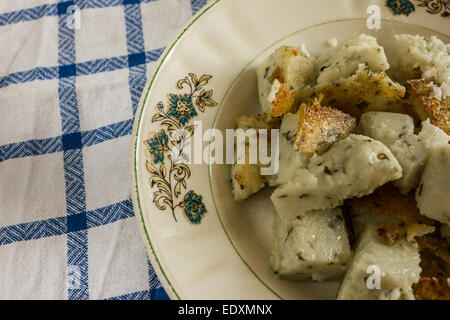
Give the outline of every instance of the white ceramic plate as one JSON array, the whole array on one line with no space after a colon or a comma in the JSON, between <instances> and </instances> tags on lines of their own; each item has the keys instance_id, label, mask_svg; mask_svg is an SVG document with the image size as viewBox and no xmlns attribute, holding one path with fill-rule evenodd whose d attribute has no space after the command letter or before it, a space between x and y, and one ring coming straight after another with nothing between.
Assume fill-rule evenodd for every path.
<instances>
[{"instance_id":1,"label":"white ceramic plate","mask_svg":"<svg viewBox=\"0 0 450 320\"><path fill-rule=\"evenodd\" d=\"M169 296L175 299L334 299L338 289L338 282L303 283L280 280L274 277L268 264L272 241L271 226L273 209L269 199L270 190L263 191L240 205L232 200L229 166L200 164L171 168L165 147L170 130L178 126L189 129L194 121L202 121L203 130L210 128L234 128L234 119L240 115L257 113L259 109L254 66L281 44L298 45L304 43L311 54L316 55L328 49L325 42L334 37L341 43L361 33L374 35L385 48L389 58L392 52L392 34L410 33L428 36L434 34L448 43L449 21L445 16L444 1L375 1L351 0L345 1L328 0L314 1L286 0L221 0L209 4L204 10L197 14L162 56L154 76L145 88L135 120L131 171L134 208L151 261ZM366 23L368 17L367 8L374 3L378 3L382 20L380 30L369 30ZM433 9L430 3L438 4Z\"/></svg>"}]
</instances>

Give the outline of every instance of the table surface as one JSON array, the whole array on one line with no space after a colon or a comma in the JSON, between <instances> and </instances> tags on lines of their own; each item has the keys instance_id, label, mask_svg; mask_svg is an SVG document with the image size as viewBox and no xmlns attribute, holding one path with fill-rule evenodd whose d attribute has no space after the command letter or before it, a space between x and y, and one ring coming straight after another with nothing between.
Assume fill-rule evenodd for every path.
<instances>
[{"instance_id":1,"label":"table surface","mask_svg":"<svg viewBox=\"0 0 450 320\"><path fill-rule=\"evenodd\" d=\"M3 0L0 4L0 178L0 299L168 299L149 261L135 221L129 186L129 155L133 117L144 86L153 73L158 58L192 16L206 4L205 0Z\"/></svg>"}]
</instances>

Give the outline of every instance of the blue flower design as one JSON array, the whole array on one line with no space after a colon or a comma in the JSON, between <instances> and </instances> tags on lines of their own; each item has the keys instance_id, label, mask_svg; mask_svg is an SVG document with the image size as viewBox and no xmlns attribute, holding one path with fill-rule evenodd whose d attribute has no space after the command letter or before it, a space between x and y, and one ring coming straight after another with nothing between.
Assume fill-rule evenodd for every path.
<instances>
[{"instance_id":1,"label":"blue flower design","mask_svg":"<svg viewBox=\"0 0 450 320\"><path fill-rule=\"evenodd\" d=\"M193 191L189 191L191 192L187 193L184 199L184 211L186 216L191 223L196 224L200 224L204 214L207 212L206 208L202 200L202 196L197 194Z\"/></svg>"},{"instance_id":2,"label":"blue flower design","mask_svg":"<svg viewBox=\"0 0 450 320\"><path fill-rule=\"evenodd\" d=\"M161 131L161 132L155 135L149 140L148 139L147 144L149 147L149 151L150 153L153 157L153 161L155 164L160 163L164 163L164 153L170 149L168 148L169 138L164 130Z\"/></svg>"},{"instance_id":3,"label":"blue flower design","mask_svg":"<svg viewBox=\"0 0 450 320\"><path fill-rule=\"evenodd\" d=\"M415 7L413 3L411 1L407 0L387 0L386 5L393 11L394 15L399 15L403 14L407 16L414 11L415 11Z\"/></svg>"},{"instance_id":4,"label":"blue flower design","mask_svg":"<svg viewBox=\"0 0 450 320\"><path fill-rule=\"evenodd\" d=\"M190 121L189 120L198 115L192 101L191 96L187 95L179 95L169 94L169 108L168 115L173 117L179 121L183 126Z\"/></svg>"}]
</instances>

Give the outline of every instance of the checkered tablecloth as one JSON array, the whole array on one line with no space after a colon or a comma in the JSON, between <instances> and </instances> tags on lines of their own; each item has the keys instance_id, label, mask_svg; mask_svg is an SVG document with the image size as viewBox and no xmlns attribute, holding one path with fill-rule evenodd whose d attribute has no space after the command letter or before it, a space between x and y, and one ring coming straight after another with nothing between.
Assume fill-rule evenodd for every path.
<instances>
[{"instance_id":1,"label":"checkered tablecloth","mask_svg":"<svg viewBox=\"0 0 450 320\"><path fill-rule=\"evenodd\" d=\"M187 22L208 1L204 0L0 0L0 299L163 299L167 298L150 264L138 231L130 197L129 174L129 156L133 118L141 94L146 82L151 76L157 60L165 48Z\"/></svg>"}]
</instances>

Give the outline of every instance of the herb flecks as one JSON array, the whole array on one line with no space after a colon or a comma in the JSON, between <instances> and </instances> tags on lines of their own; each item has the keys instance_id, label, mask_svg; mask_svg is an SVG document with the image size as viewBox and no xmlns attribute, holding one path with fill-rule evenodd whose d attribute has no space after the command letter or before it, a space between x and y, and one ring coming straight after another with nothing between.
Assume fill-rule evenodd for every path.
<instances>
[{"instance_id":1,"label":"herb flecks","mask_svg":"<svg viewBox=\"0 0 450 320\"><path fill-rule=\"evenodd\" d=\"M331 170L326 166L324 168L324 173L328 175L332 175L333 174Z\"/></svg>"},{"instance_id":2,"label":"herb flecks","mask_svg":"<svg viewBox=\"0 0 450 320\"><path fill-rule=\"evenodd\" d=\"M377 155L377 158L380 160L389 160L389 159L386 154L382 153L381 153Z\"/></svg>"},{"instance_id":3,"label":"herb flecks","mask_svg":"<svg viewBox=\"0 0 450 320\"><path fill-rule=\"evenodd\" d=\"M267 78L270 68L268 67L266 67L265 70L264 74L264 78Z\"/></svg>"}]
</instances>

